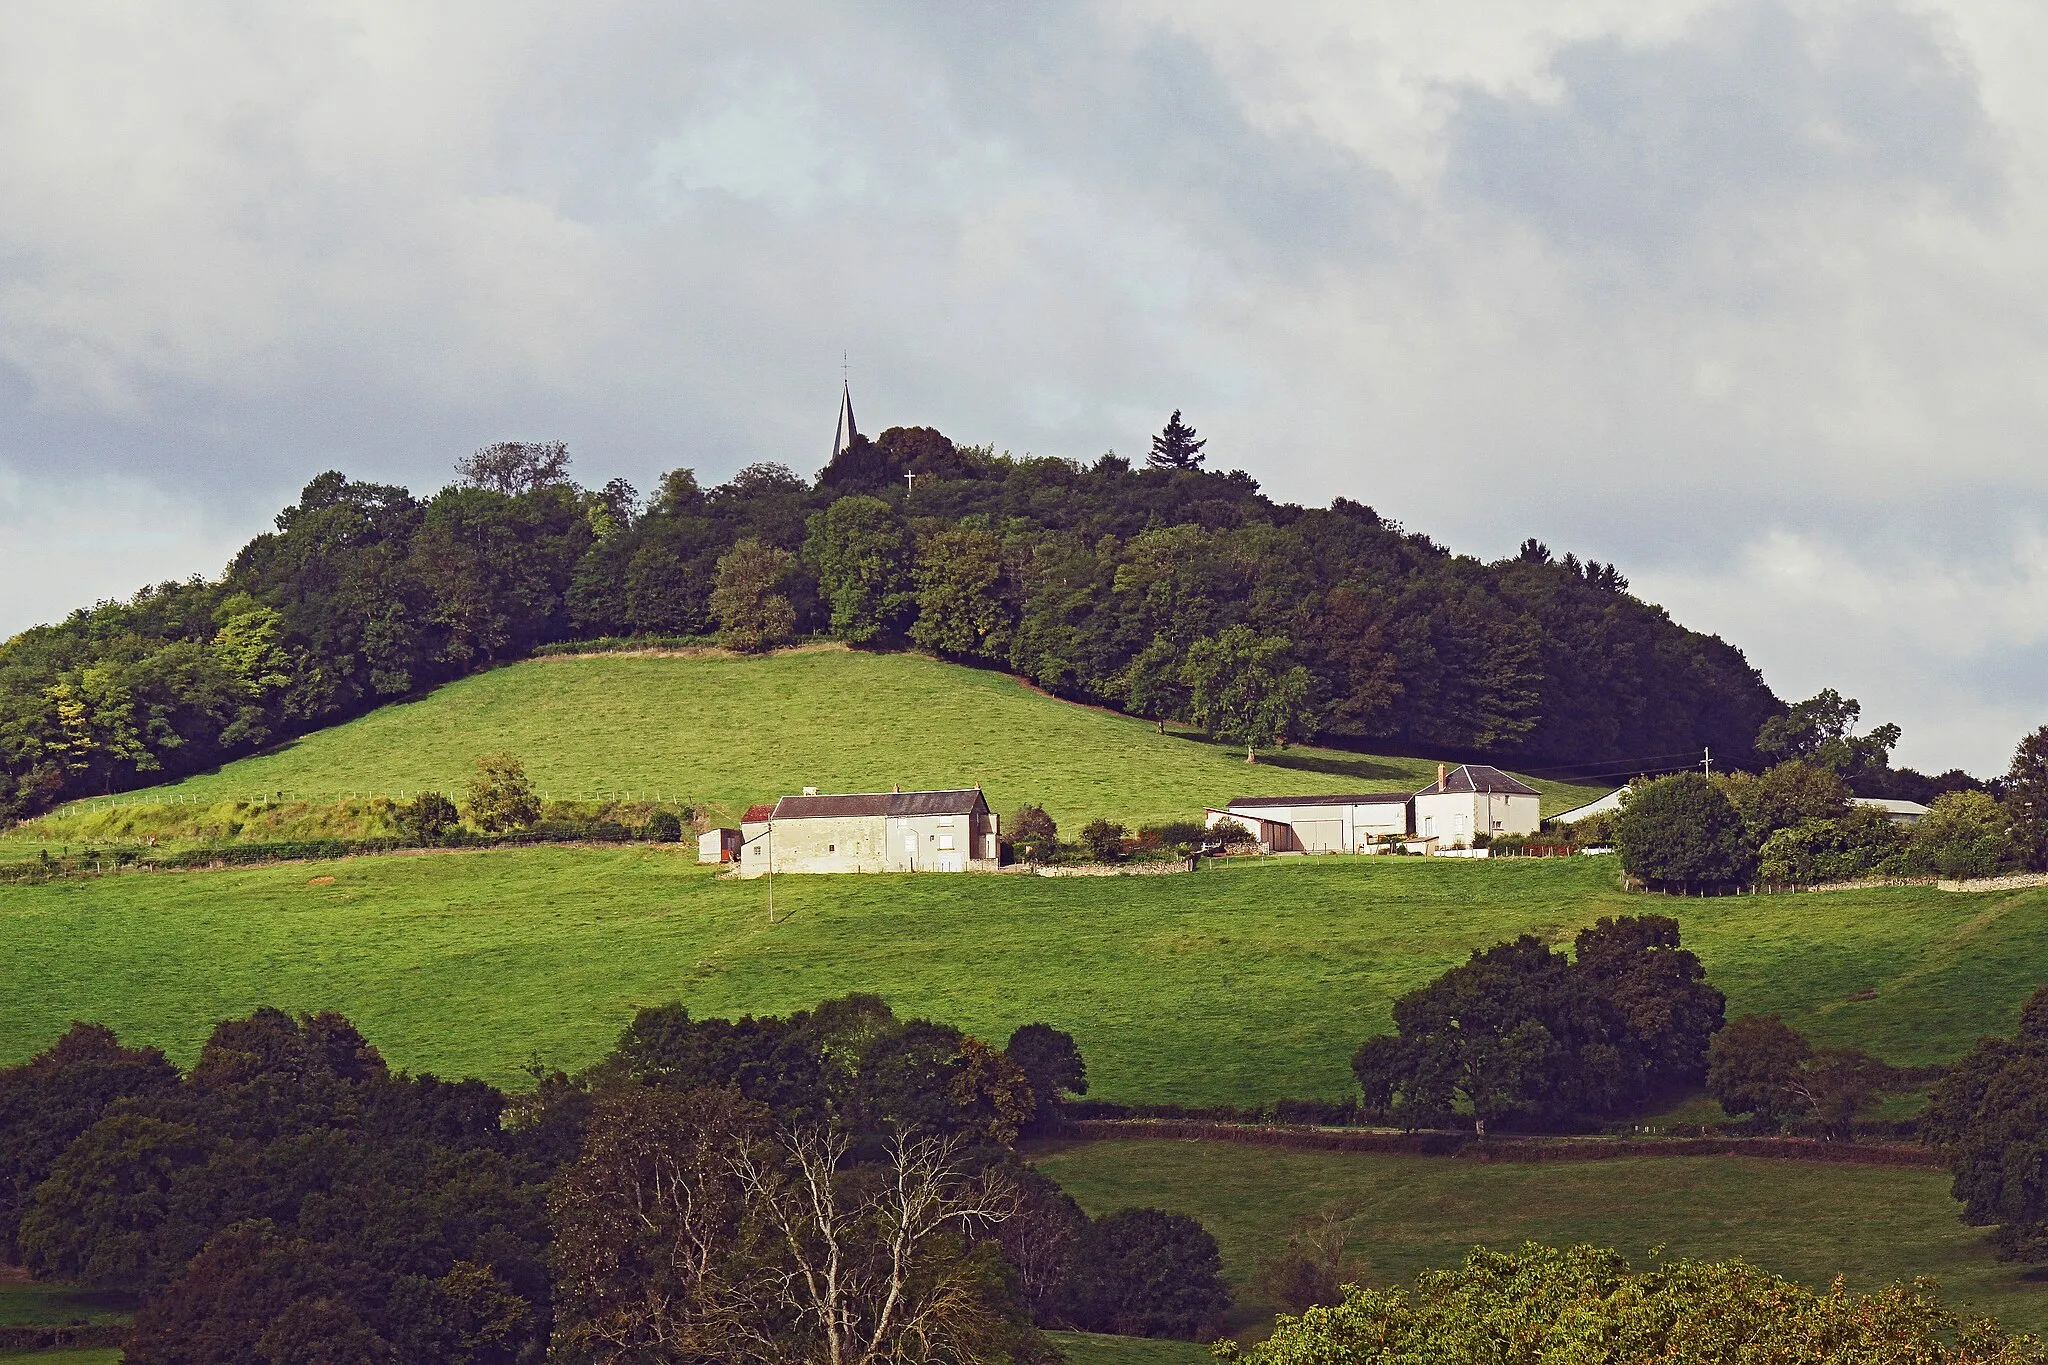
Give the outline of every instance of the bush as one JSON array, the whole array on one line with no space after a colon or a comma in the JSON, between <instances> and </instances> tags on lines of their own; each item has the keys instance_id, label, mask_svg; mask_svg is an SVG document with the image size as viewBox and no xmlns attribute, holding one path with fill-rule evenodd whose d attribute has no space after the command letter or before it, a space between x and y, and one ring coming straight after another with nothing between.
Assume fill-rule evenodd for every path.
<instances>
[{"instance_id":1,"label":"bush","mask_svg":"<svg viewBox=\"0 0 2048 1365\"><path fill-rule=\"evenodd\" d=\"M1423 1272L1412 1290L1352 1288L1335 1309L1280 1321L1270 1339L1250 1348L1222 1345L1219 1358L1261 1365L1370 1365L1398 1361L1516 1361L1597 1359L1612 1365L1648 1365L1716 1361L1938 1361L1953 1365L2038 1365L2044 1354L2032 1338L2008 1338L1988 1320L1958 1332L1958 1315L1938 1298L1931 1283L1895 1284L1866 1297L1838 1289L1820 1293L1742 1262L1664 1261L1639 1274L1615 1251L1587 1246L1552 1248L1531 1243L1512 1253L1475 1249L1457 1270Z\"/></svg>"},{"instance_id":2,"label":"bush","mask_svg":"<svg viewBox=\"0 0 2048 1365\"><path fill-rule=\"evenodd\" d=\"M1126 829L1120 824L1106 819L1097 819L1084 826L1080 834L1080 843L1097 862L1113 863L1121 860Z\"/></svg>"},{"instance_id":3,"label":"bush","mask_svg":"<svg viewBox=\"0 0 2048 1365\"><path fill-rule=\"evenodd\" d=\"M453 801L440 792L428 790L398 808L398 823L406 836L424 843L435 842L457 823L459 814Z\"/></svg>"},{"instance_id":4,"label":"bush","mask_svg":"<svg viewBox=\"0 0 2048 1365\"><path fill-rule=\"evenodd\" d=\"M1757 874L1764 882L1779 884L1811 884L1866 876L1899 851L1904 842L1898 829L1883 811L1859 806L1838 817L1829 819L1807 819L1769 834L1760 851Z\"/></svg>"},{"instance_id":5,"label":"bush","mask_svg":"<svg viewBox=\"0 0 2048 1365\"><path fill-rule=\"evenodd\" d=\"M520 760L510 753L496 753L477 758L477 775L467 787L468 818L477 828L488 835L531 826L540 816L540 802Z\"/></svg>"},{"instance_id":6,"label":"bush","mask_svg":"<svg viewBox=\"0 0 2048 1365\"><path fill-rule=\"evenodd\" d=\"M1027 804L1020 807L1011 819L1009 835L1013 842L1020 845L1044 842L1052 843L1057 841L1058 829L1052 817L1039 805Z\"/></svg>"},{"instance_id":7,"label":"bush","mask_svg":"<svg viewBox=\"0 0 2048 1365\"><path fill-rule=\"evenodd\" d=\"M645 837L652 842L671 843L679 841L682 837L682 827L680 819L673 812L663 811L656 811L648 820L644 828Z\"/></svg>"},{"instance_id":8,"label":"bush","mask_svg":"<svg viewBox=\"0 0 2048 1365\"><path fill-rule=\"evenodd\" d=\"M1220 1279L1221 1256L1214 1238L1194 1217L1151 1209L1123 1209L1096 1220L1076 1239L1068 1274L1068 1317L1084 1330L1118 1335L1206 1340L1218 1334L1231 1297Z\"/></svg>"},{"instance_id":9,"label":"bush","mask_svg":"<svg viewBox=\"0 0 2048 1365\"><path fill-rule=\"evenodd\" d=\"M1141 828L1138 835L1140 846L1149 849L1196 849L1209 841L1209 830L1199 821L1170 821L1163 824Z\"/></svg>"},{"instance_id":10,"label":"bush","mask_svg":"<svg viewBox=\"0 0 2048 1365\"><path fill-rule=\"evenodd\" d=\"M1954 878L1993 876L2017 866L2022 862L2014 843L2010 817L1997 800L1986 792L1958 791L1937 796L1927 815L1911 829L1902 863L1910 870Z\"/></svg>"},{"instance_id":11,"label":"bush","mask_svg":"<svg viewBox=\"0 0 2048 1365\"><path fill-rule=\"evenodd\" d=\"M1235 818L1223 818L1206 831L1209 838L1219 840L1226 849L1247 847L1257 842L1256 833L1242 821Z\"/></svg>"},{"instance_id":12,"label":"bush","mask_svg":"<svg viewBox=\"0 0 2048 1365\"><path fill-rule=\"evenodd\" d=\"M1731 802L1703 774L1688 772L1650 782L1634 792L1614 826L1624 869L1654 887L1722 885L1748 880L1754 860L1742 820Z\"/></svg>"}]
</instances>

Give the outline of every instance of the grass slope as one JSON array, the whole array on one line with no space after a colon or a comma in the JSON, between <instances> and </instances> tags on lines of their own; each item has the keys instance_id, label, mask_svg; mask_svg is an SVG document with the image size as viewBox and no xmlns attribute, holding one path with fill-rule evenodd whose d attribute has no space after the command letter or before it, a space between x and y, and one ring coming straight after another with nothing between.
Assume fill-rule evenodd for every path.
<instances>
[{"instance_id":1,"label":"grass slope","mask_svg":"<svg viewBox=\"0 0 2048 1365\"><path fill-rule=\"evenodd\" d=\"M1743 1158L1643 1158L1594 1162L1490 1165L1441 1158L1300 1152L1201 1142L1098 1142L1051 1152L1037 1162L1092 1213L1143 1205L1194 1214L1217 1236L1240 1304L1236 1329L1261 1327L1275 1309L1244 1290L1260 1262L1280 1251L1299 1220L1329 1208L1347 1218L1354 1251L1369 1260L1371 1284L1407 1283L1422 1269L1455 1264L1473 1244L1512 1247L1525 1240L1613 1245L1641 1267L1657 1245L1671 1257L1741 1258L1820 1287L1840 1272L1855 1291L1931 1274L1954 1304L2027 1331L2048 1331L2048 1285L2022 1281L2017 1268L1996 1262L1982 1230L1962 1226L1942 1171L1817 1165Z\"/></svg>"},{"instance_id":2,"label":"grass slope","mask_svg":"<svg viewBox=\"0 0 2048 1365\"><path fill-rule=\"evenodd\" d=\"M984 785L995 808L1006 815L1023 802L1041 802L1065 828L1102 815L1130 823L1189 817L1234 795L1416 788L1434 779L1435 763L1298 748L1245 765L1241 754L1185 732L1162 737L1147 722L1053 699L1007 676L911 656L814 647L761 658L570 656L524 662L484 673L157 791L181 799L208 801L276 793L409 793L429 787L454 792L473 774L477 755L507 749L522 756L539 787L558 796L652 793L714 806L730 817L747 804L814 784L827 792ZM1566 809L1594 794L1590 789L1542 782L1547 810Z\"/></svg>"},{"instance_id":3,"label":"grass slope","mask_svg":"<svg viewBox=\"0 0 2048 1365\"><path fill-rule=\"evenodd\" d=\"M902 1012L943 1018L994 1040L1036 1018L1073 1030L1089 1061L1094 1095L1115 1100L1258 1103L1283 1095L1350 1093L1349 1058L1360 1040L1389 1026L1391 1000L1483 946L1525 931L1561 940L1601 914L1672 912L1736 1012L1773 1009L1823 1042L1859 1043L1904 1064L1953 1058L1985 1030L2009 1030L2019 1002L2048 974L2048 889L1966 897L1918 887L1800 896L1683 900L1623 895L1610 860L1293 859L1210 867L1195 875L1110 879L962 876L781 877L775 886L779 925L765 922L766 883L720 880L676 851L645 847L444 853L186 874L144 873L0 889L0 1063L32 1055L76 1018L97 1019L189 1062L212 1022L262 1004L345 1010L398 1066L514 1082L531 1053L574 1067L599 1056L637 1005L679 998L698 1013L781 1012L855 989L883 992Z\"/></svg>"}]
</instances>

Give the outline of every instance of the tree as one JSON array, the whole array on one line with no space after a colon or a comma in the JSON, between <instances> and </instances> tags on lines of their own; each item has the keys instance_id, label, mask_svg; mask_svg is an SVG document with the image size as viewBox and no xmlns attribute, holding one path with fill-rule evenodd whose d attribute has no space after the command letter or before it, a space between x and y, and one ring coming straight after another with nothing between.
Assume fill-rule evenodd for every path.
<instances>
[{"instance_id":1,"label":"tree","mask_svg":"<svg viewBox=\"0 0 2048 1365\"><path fill-rule=\"evenodd\" d=\"M456 469L463 481L473 486L508 496L515 496L566 482L570 459L565 442L500 442L484 447L457 462Z\"/></svg>"},{"instance_id":2,"label":"tree","mask_svg":"<svg viewBox=\"0 0 2048 1365\"><path fill-rule=\"evenodd\" d=\"M0 1262L20 1259L15 1237L31 1195L66 1149L122 1098L158 1094L178 1084L178 1072L157 1048L124 1049L108 1027L76 1022L53 1046L20 1065L0 1069Z\"/></svg>"},{"instance_id":3,"label":"tree","mask_svg":"<svg viewBox=\"0 0 2048 1365\"><path fill-rule=\"evenodd\" d=\"M1755 746L1759 753L1781 760L1802 760L1828 769L1851 781L1863 774L1883 772L1902 733L1896 724L1882 725L1860 738L1854 733L1861 714L1860 703L1829 688L1765 721L1758 731Z\"/></svg>"},{"instance_id":4,"label":"tree","mask_svg":"<svg viewBox=\"0 0 2048 1365\"><path fill-rule=\"evenodd\" d=\"M1913 868L1952 878L1987 877L2007 870L2018 860L2012 823L2005 807L1987 791L1958 791L1941 794L1930 804L1929 813L1911 827L1906 839L1908 861Z\"/></svg>"},{"instance_id":5,"label":"tree","mask_svg":"<svg viewBox=\"0 0 2048 1365\"><path fill-rule=\"evenodd\" d=\"M1704 1077L1709 1039L1722 1023L1725 999L1707 982L1697 956L1679 946L1677 922L1663 916L1605 918L1579 934L1575 962L1528 935L1485 950L1395 1002L1396 1033L1368 1039L1352 1061L1367 1104L1410 1127L1442 1125L1466 1111L1483 1138L1487 1124L1515 1118L1556 1124L1628 1112L1697 1083Z\"/></svg>"},{"instance_id":6,"label":"tree","mask_svg":"<svg viewBox=\"0 0 2048 1365\"><path fill-rule=\"evenodd\" d=\"M795 612L787 596L779 590L796 559L789 552L753 539L742 539L717 561L716 582L709 604L719 623L719 640L727 648L744 653L759 653L789 639L795 627Z\"/></svg>"},{"instance_id":7,"label":"tree","mask_svg":"<svg viewBox=\"0 0 2048 1365\"><path fill-rule=\"evenodd\" d=\"M541 803L520 759L508 752L482 755L476 760L477 774L466 787L467 816L483 833L492 834L528 827L540 817Z\"/></svg>"},{"instance_id":8,"label":"tree","mask_svg":"<svg viewBox=\"0 0 2048 1365\"><path fill-rule=\"evenodd\" d=\"M434 842L457 823L459 816L455 803L442 793L435 791L422 792L398 809L398 823L406 835L422 842Z\"/></svg>"},{"instance_id":9,"label":"tree","mask_svg":"<svg viewBox=\"0 0 2048 1365\"><path fill-rule=\"evenodd\" d=\"M2048 869L2048 726L2044 726L2027 735L2017 747L2008 769L2005 790L2015 852L2030 869Z\"/></svg>"},{"instance_id":10,"label":"tree","mask_svg":"<svg viewBox=\"0 0 2048 1365\"><path fill-rule=\"evenodd\" d=\"M1020 843L1050 842L1057 839L1058 829L1052 817L1039 805L1027 804L1019 807L1010 821L1010 831L1013 841Z\"/></svg>"},{"instance_id":11,"label":"tree","mask_svg":"<svg viewBox=\"0 0 2048 1365\"><path fill-rule=\"evenodd\" d=\"M970 1174L958 1139L928 1135L890 1138L880 1167L847 1168L851 1139L824 1129L790 1129L745 1150L735 1164L752 1219L758 1222L767 1263L758 1295L773 1315L774 1328L729 1335L727 1351L752 1338L767 1359L803 1359L827 1365L874 1365L908 1359L995 1360L1007 1354L1030 1361L1049 1358L994 1265L966 1246L965 1233L999 1226L1015 1214L1018 1196L997 1168Z\"/></svg>"},{"instance_id":12,"label":"tree","mask_svg":"<svg viewBox=\"0 0 2048 1365\"><path fill-rule=\"evenodd\" d=\"M1869 1295L1852 1295L1839 1282L1823 1293L1740 1261L1664 1261L1638 1273L1615 1251L1589 1246L1557 1248L1528 1243L1512 1253L1475 1248L1458 1269L1424 1271L1411 1289L1347 1287L1342 1304L1296 1318L1282 1317L1268 1340L1249 1348L1220 1344L1218 1358L1247 1365L1386 1365L1414 1361L1552 1361L1596 1359L1608 1365L1671 1365L1716 1362L1922 1361L1944 1365L2041 1365L2048 1352L2032 1337L2009 1337L1990 1320L1966 1324L1938 1297L1931 1281L1892 1285Z\"/></svg>"},{"instance_id":13,"label":"tree","mask_svg":"<svg viewBox=\"0 0 2048 1365\"><path fill-rule=\"evenodd\" d=\"M1071 1034L1041 1022L1024 1025L1013 1032L1004 1049L1006 1055L1023 1073L1028 1081L1034 1098L1036 1119L1041 1122L1055 1118L1066 1094L1085 1095L1088 1087L1085 1062Z\"/></svg>"},{"instance_id":14,"label":"tree","mask_svg":"<svg viewBox=\"0 0 2048 1365\"><path fill-rule=\"evenodd\" d=\"M1124 841L1127 831L1120 823L1099 817L1085 825L1080 832L1080 842L1096 862L1106 864L1121 861L1124 853Z\"/></svg>"},{"instance_id":15,"label":"tree","mask_svg":"<svg viewBox=\"0 0 2048 1365\"><path fill-rule=\"evenodd\" d=\"M1257 749L1290 739L1307 738L1313 731L1313 714L1309 706L1310 677L1305 668L1284 662L1291 643L1283 636L1261 636L1245 625L1235 625L1215 636L1196 640L1189 648L1183 676L1190 688L1189 710L1194 722L1213 737L1245 746L1247 763L1255 762Z\"/></svg>"},{"instance_id":16,"label":"tree","mask_svg":"<svg viewBox=\"0 0 2048 1365\"><path fill-rule=\"evenodd\" d=\"M1849 812L1852 792L1835 770L1800 760L1788 760L1772 766L1759 775L1737 772L1716 776L1715 784L1740 814L1752 845L1760 847L1773 833L1808 821L1836 821Z\"/></svg>"},{"instance_id":17,"label":"tree","mask_svg":"<svg viewBox=\"0 0 2048 1365\"><path fill-rule=\"evenodd\" d=\"M1003 594L1004 571L1001 539L991 529L967 525L934 534L920 542L915 573L918 616L910 631L912 642L935 653L970 658L1001 659L1008 653L1015 617Z\"/></svg>"},{"instance_id":18,"label":"tree","mask_svg":"<svg viewBox=\"0 0 2048 1365\"><path fill-rule=\"evenodd\" d=\"M1906 842L1900 830L1883 810L1859 806L1834 819L1808 819L1772 833L1763 843L1757 859L1757 877L1770 884L1809 885L1864 876L1900 850Z\"/></svg>"},{"instance_id":19,"label":"tree","mask_svg":"<svg viewBox=\"0 0 2048 1365\"><path fill-rule=\"evenodd\" d=\"M1962 1221L1971 1226L1997 1225L1994 1237L2002 1257L2048 1263L2048 987L2041 987L2025 1003L2013 1038L1986 1037L1933 1088L1921 1121L1924 1139L1945 1153L1954 1177L1953 1194L1963 1204Z\"/></svg>"},{"instance_id":20,"label":"tree","mask_svg":"<svg viewBox=\"0 0 2048 1365\"><path fill-rule=\"evenodd\" d=\"M1800 1107L1800 1099L1793 1087L1801 1066L1813 1055L1807 1038L1783 1023L1778 1015L1745 1015L1730 1021L1714 1038L1710 1046L1706 1086L1709 1093L1729 1115L1750 1114L1757 1128L1772 1132Z\"/></svg>"},{"instance_id":21,"label":"tree","mask_svg":"<svg viewBox=\"0 0 2048 1365\"><path fill-rule=\"evenodd\" d=\"M1632 793L1613 826L1624 869L1654 888L1722 885L1745 881L1752 871L1753 857L1742 820L1729 800L1703 774L1687 772L1646 783Z\"/></svg>"},{"instance_id":22,"label":"tree","mask_svg":"<svg viewBox=\"0 0 2048 1365\"><path fill-rule=\"evenodd\" d=\"M1204 459L1203 451L1206 441L1196 438L1195 429L1182 422L1180 410L1175 410L1163 430L1151 439L1151 450L1147 462L1150 467L1177 470L1195 470L1200 468Z\"/></svg>"},{"instance_id":23,"label":"tree","mask_svg":"<svg viewBox=\"0 0 2048 1365\"><path fill-rule=\"evenodd\" d=\"M1073 1250L1067 1299L1070 1319L1085 1330L1119 1335L1204 1340L1218 1335L1231 1295L1220 1279L1221 1256L1214 1238L1198 1221L1187 1215L1145 1208L1119 1210L1094 1220L1077 1239Z\"/></svg>"},{"instance_id":24,"label":"tree","mask_svg":"<svg viewBox=\"0 0 2048 1365\"><path fill-rule=\"evenodd\" d=\"M1123 674L1124 702L1128 712L1154 721L1161 735L1165 734L1168 721L1181 719L1188 711L1189 690L1183 678L1184 661L1178 648L1164 636L1155 636L1153 642L1133 658Z\"/></svg>"},{"instance_id":25,"label":"tree","mask_svg":"<svg viewBox=\"0 0 2048 1365\"><path fill-rule=\"evenodd\" d=\"M830 605L832 633L839 638L857 645L902 632L917 604L911 581L912 539L889 504L877 497L856 495L838 498L825 511L811 515L803 556L817 572L820 590Z\"/></svg>"},{"instance_id":26,"label":"tree","mask_svg":"<svg viewBox=\"0 0 2048 1365\"><path fill-rule=\"evenodd\" d=\"M682 825L679 817L671 811L657 810L648 819L645 826L645 837L654 842L673 843L682 839Z\"/></svg>"}]
</instances>

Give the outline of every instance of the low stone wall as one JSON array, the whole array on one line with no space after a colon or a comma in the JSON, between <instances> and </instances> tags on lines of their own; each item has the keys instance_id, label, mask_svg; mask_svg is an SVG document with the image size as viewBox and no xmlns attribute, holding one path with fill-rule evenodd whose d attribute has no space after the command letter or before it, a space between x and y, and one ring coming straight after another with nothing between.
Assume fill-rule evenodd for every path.
<instances>
[{"instance_id":1,"label":"low stone wall","mask_svg":"<svg viewBox=\"0 0 2048 1365\"><path fill-rule=\"evenodd\" d=\"M1965 893L1990 892L2048 886L2048 873L2029 873L1995 877L1957 880L1943 879L1936 883L1939 889L1944 891Z\"/></svg>"},{"instance_id":2,"label":"low stone wall","mask_svg":"<svg viewBox=\"0 0 2048 1365\"><path fill-rule=\"evenodd\" d=\"M1002 868L1002 872L1050 877L1101 877L1169 875L1192 872L1197 869L1197 859L1191 858L1172 862L1059 866L1022 863L1011 864Z\"/></svg>"},{"instance_id":3,"label":"low stone wall","mask_svg":"<svg viewBox=\"0 0 2048 1365\"><path fill-rule=\"evenodd\" d=\"M1060 1125L1058 1136L1086 1140L1206 1140L1295 1149L1444 1156L1490 1162L1592 1161L1636 1157L1741 1156L1822 1163L1944 1168L1942 1154L1920 1145L1835 1142L1793 1137L1706 1138L1523 1137L1509 1136L1480 1141L1468 1133L1238 1124L1156 1119L1152 1120L1071 1120Z\"/></svg>"}]
</instances>

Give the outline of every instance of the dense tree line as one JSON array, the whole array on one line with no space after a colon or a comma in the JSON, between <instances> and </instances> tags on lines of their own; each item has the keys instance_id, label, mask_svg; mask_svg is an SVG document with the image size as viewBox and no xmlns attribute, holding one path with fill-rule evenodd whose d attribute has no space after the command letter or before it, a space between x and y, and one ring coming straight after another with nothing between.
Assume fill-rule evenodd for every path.
<instances>
[{"instance_id":1,"label":"dense tree line","mask_svg":"<svg viewBox=\"0 0 2048 1365\"><path fill-rule=\"evenodd\" d=\"M1603 819L1583 837L1614 840L1627 871L1654 889L1726 888L1755 881L1778 886L1806 885L1864 877L1984 877L2026 869L2048 869L2048 726L2022 740L2007 771L1994 785L1957 775L1945 776L1925 815L1909 825L1896 822L1883 810L1855 802L1873 778L1889 776L1881 751L1858 760L1832 764L1826 751L1801 753L1756 773L1680 774L1633 785L1619 814Z\"/></svg>"},{"instance_id":2,"label":"dense tree line","mask_svg":"<svg viewBox=\"0 0 2048 1365\"><path fill-rule=\"evenodd\" d=\"M1347 498L1313 509L1270 501L1244 473L1206 471L1194 432L1177 421L1156 442L1166 453L1140 469L1111 454L1090 465L958 446L931 428L897 428L856 442L809 482L778 465L755 465L706 490L688 468L668 472L646 499L623 481L579 488L560 446L492 446L461 463L460 481L429 497L325 472L215 579L161 584L0 644L0 816L197 770L550 642L621 635L720 636L741 649L822 632L858 645L909 645L964 662L1013 670L1059 695L1106 703L1160 720L1194 719L1256 747L1319 735L1441 753L1513 754L1525 763L1619 759L1702 747L1738 760L1779 705L1736 648L1686 630L1631 594L1614 567L1561 558L1534 541L1495 564L1456 555Z\"/></svg>"},{"instance_id":3,"label":"dense tree line","mask_svg":"<svg viewBox=\"0 0 2048 1365\"><path fill-rule=\"evenodd\" d=\"M1201 1337L1217 1329L1228 1303L1215 1242L1193 1219L1143 1209L1089 1219L1057 1185L1016 1158L1016 1138L1086 1087L1085 1065L1070 1036L1041 1023L1020 1028L1001 1049L934 1021L898 1019L879 998L854 995L785 1018L693 1019L678 1005L641 1010L606 1057L578 1076L535 1069L533 1090L511 1097L484 1083L397 1074L343 1017L262 1011L217 1025L190 1072L83 1023L30 1063L0 1071L0 1257L41 1275L142 1296L126 1358L142 1365L505 1365L533 1361L878 1361L935 1357L990 1363L1056 1361L1040 1325Z\"/></svg>"}]
</instances>

